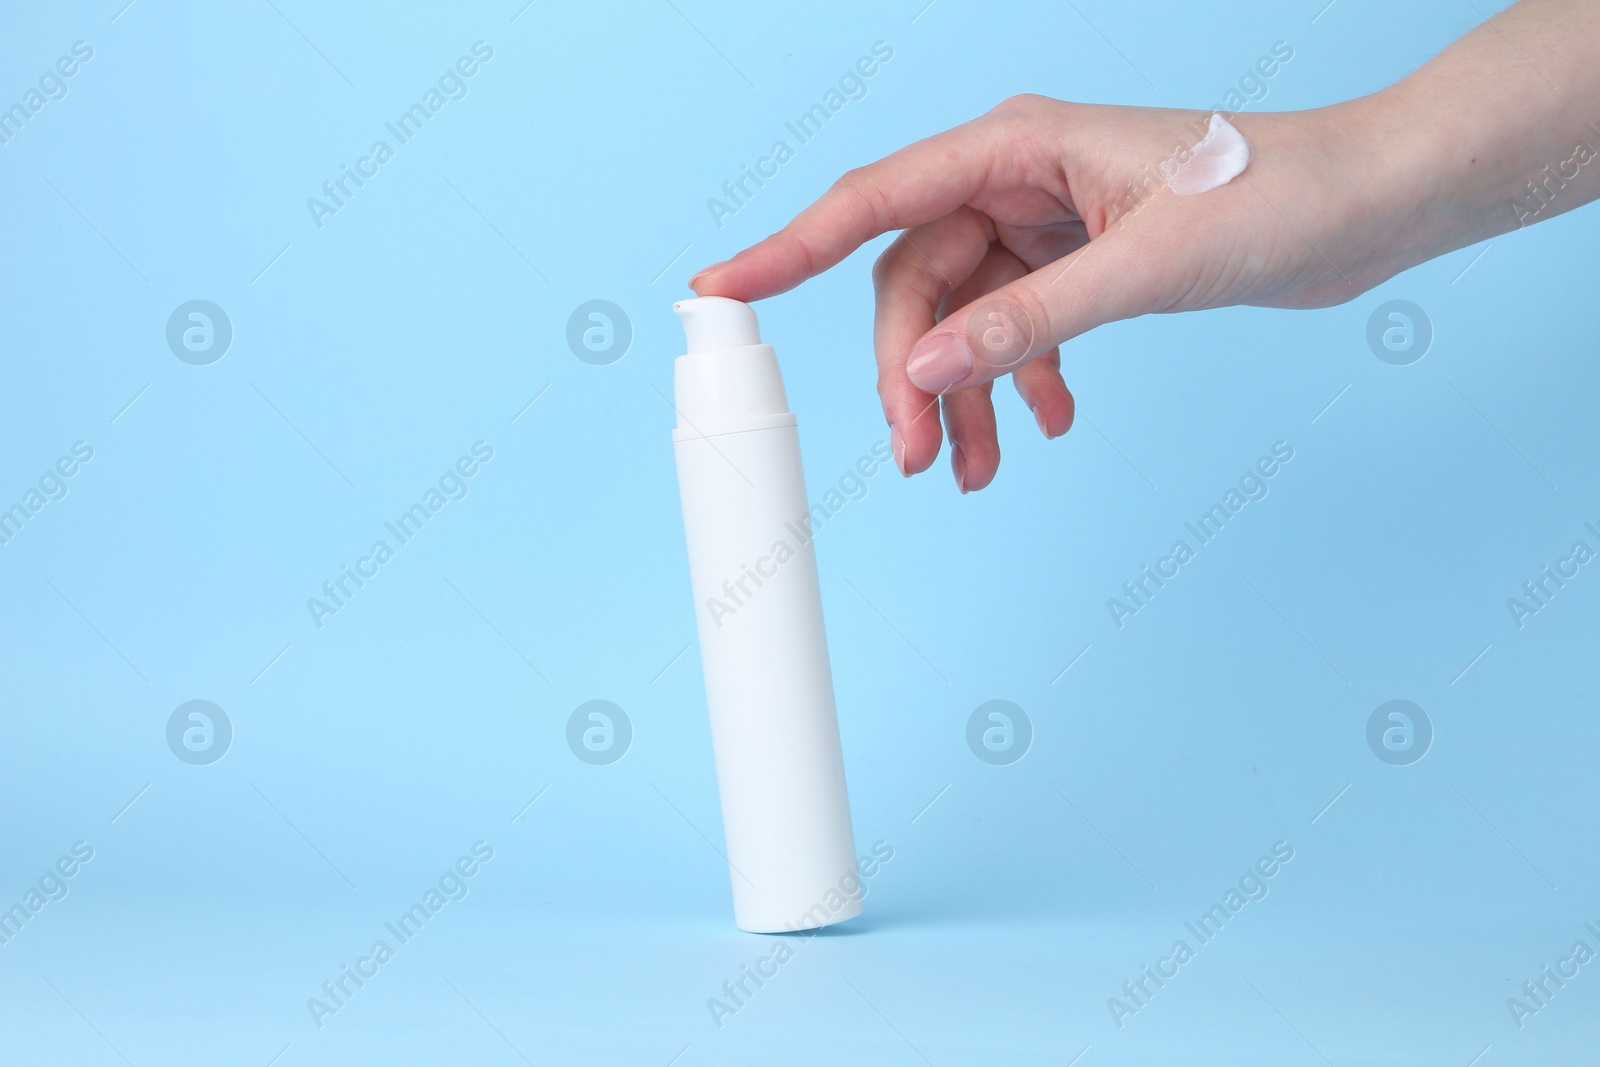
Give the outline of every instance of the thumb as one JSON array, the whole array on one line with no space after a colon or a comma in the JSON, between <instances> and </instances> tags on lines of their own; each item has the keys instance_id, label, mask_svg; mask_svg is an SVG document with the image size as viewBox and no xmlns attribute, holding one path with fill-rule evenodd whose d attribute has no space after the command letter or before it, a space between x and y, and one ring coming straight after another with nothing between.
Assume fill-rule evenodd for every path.
<instances>
[{"instance_id":1,"label":"thumb","mask_svg":"<svg viewBox=\"0 0 1600 1067\"><path fill-rule=\"evenodd\" d=\"M914 385L930 395L957 391L992 381L1098 325L1139 315L1153 308L1157 278L1146 261L1140 268L1136 247L1120 235L1105 235L1072 253L951 312L913 346L907 359L906 374Z\"/></svg>"}]
</instances>

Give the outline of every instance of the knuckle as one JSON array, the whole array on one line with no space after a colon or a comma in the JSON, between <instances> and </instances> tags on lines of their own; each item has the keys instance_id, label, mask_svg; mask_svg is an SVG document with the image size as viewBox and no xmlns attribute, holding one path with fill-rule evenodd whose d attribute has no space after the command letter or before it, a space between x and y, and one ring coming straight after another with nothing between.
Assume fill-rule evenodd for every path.
<instances>
[{"instance_id":1,"label":"knuckle","mask_svg":"<svg viewBox=\"0 0 1600 1067\"><path fill-rule=\"evenodd\" d=\"M1028 93L1022 93L1013 95L1002 100L991 109L991 114L1005 115L1036 112L1044 106L1054 102L1049 98L1038 94Z\"/></svg>"},{"instance_id":2,"label":"knuckle","mask_svg":"<svg viewBox=\"0 0 1600 1067\"><path fill-rule=\"evenodd\" d=\"M1003 289L972 304L965 325L966 338L970 347L992 374L1010 373L1025 363L1046 339L1048 324L1041 299L1028 287L1019 285Z\"/></svg>"},{"instance_id":3,"label":"knuckle","mask_svg":"<svg viewBox=\"0 0 1600 1067\"><path fill-rule=\"evenodd\" d=\"M871 269L871 277L875 290L881 291L894 270L894 244L892 244L877 256Z\"/></svg>"},{"instance_id":4,"label":"knuckle","mask_svg":"<svg viewBox=\"0 0 1600 1067\"><path fill-rule=\"evenodd\" d=\"M788 247L790 255L801 264L801 269L806 277L810 277L819 272L820 259L815 248L804 232L791 224L783 228L772 239Z\"/></svg>"},{"instance_id":5,"label":"knuckle","mask_svg":"<svg viewBox=\"0 0 1600 1067\"><path fill-rule=\"evenodd\" d=\"M1031 286L1017 286L1011 294L1017 305L1028 333L1029 353L1032 354L1038 351L1038 346L1048 335L1050 324L1048 309L1039 295Z\"/></svg>"},{"instance_id":6,"label":"knuckle","mask_svg":"<svg viewBox=\"0 0 1600 1067\"><path fill-rule=\"evenodd\" d=\"M898 229L890 198L885 192L879 180L879 170L872 164L847 170L833 185L832 189L835 195L850 195L864 202L876 218L885 224L885 229Z\"/></svg>"},{"instance_id":7,"label":"knuckle","mask_svg":"<svg viewBox=\"0 0 1600 1067\"><path fill-rule=\"evenodd\" d=\"M936 302L946 287L944 280L934 265L918 252L903 234L890 243L874 263L871 273L875 292L881 297L892 289L914 294L927 302Z\"/></svg>"},{"instance_id":8,"label":"knuckle","mask_svg":"<svg viewBox=\"0 0 1600 1067\"><path fill-rule=\"evenodd\" d=\"M857 166L845 171L834 183L834 188L852 188L860 184L868 176L868 168L864 166Z\"/></svg>"},{"instance_id":9,"label":"knuckle","mask_svg":"<svg viewBox=\"0 0 1600 1067\"><path fill-rule=\"evenodd\" d=\"M880 374L876 383L876 391L885 414L886 419L892 421L894 405L898 398L898 391L890 388L884 375Z\"/></svg>"}]
</instances>

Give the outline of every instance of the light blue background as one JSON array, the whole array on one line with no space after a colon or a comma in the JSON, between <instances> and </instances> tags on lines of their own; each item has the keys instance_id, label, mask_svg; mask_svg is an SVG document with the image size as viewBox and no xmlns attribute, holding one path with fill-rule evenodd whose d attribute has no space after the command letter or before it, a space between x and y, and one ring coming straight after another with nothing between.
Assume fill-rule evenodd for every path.
<instances>
[{"instance_id":1,"label":"light blue background","mask_svg":"<svg viewBox=\"0 0 1600 1067\"><path fill-rule=\"evenodd\" d=\"M1257 108L1305 108L1377 90L1480 20L1470 2L1322 3L794 4L500 2L337 11L299 0L227 4L111 1L7 8L0 38L0 103L10 105L80 39L95 56L0 153L4 215L0 504L10 506L78 439L95 457L0 553L3 844L0 903L9 905L78 840L96 855L0 953L0 1059L80 1064L611 1063L1445 1064L1582 1062L1596 1056L1600 963L1587 967L1519 1032L1505 1001L1600 923L1595 721L1600 577L1587 568L1519 631L1504 602L1600 520L1593 263L1600 218L1589 210L1423 265L1342 308L1310 313L1238 310L1120 323L1073 342L1063 355L1080 418L1067 438L1046 443L1008 385L996 390L1004 463L990 490L960 498L943 459L926 477L879 473L817 540L858 846L892 845L860 920L811 942L719 1030L705 1003L775 943L733 930L698 656L693 621L669 438L675 300L692 271L773 231L842 172L1025 91L1087 101L1208 107L1280 39L1296 51ZM869 266L882 241L760 311L785 365L814 497L886 435L872 385ZM1104 603L1279 440L1296 450L1270 487L1120 632ZM307 1002L477 840L495 850L469 887L319 1030ZM320 231L304 204L480 38L495 58ZM1119 1030L1107 1003L1277 841L1296 850L1270 887ZM321 630L304 604L479 439L495 458ZM720 231L704 204L881 39L895 58ZM1420 363L1390 367L1366 347L1367 316L1391 297L1420 303L1437 333ZM596 697L626 708L636 735L620 763L590 767L566 748L567 715ZM965 747L966 717L990 698L1024 707L1036 736L1020 763L987 766ZM1420 763L1390 767L1366 747L1367 716L1397 697L1424 707L1437 735ZM235 338L219 363L191 367L166 348L168 314L196 297L226 308ZM167 716L191 698L216 701L235 728L225 759L190 767L166 747ZM597 297L626 308L635 336L623 360L593 367L566 347L568 314Z\"/></svg>"}]
</instances>

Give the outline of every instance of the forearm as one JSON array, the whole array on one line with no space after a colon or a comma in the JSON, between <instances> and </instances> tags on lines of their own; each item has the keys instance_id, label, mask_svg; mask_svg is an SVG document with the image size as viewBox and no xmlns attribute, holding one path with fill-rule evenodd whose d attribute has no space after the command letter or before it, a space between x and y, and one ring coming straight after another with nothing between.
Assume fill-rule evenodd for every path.
<instances>
[{"instance_id":1,"label":"forearm","mask_svg":"<svg viewBox=\"0 0 1600 1067\"><path fill-rule=\"evenodd\" d=\"M1375 138L1372 165L1385 171L1384 191L1399 208L1388 232L1384 253L1396 270L1520 227L1543 221L1600 197L1600 4L1587 0L1523 0L1464 36L1412 75L1390 88L1351 105L1365 111Z\"/></svg>"}]
</instances>

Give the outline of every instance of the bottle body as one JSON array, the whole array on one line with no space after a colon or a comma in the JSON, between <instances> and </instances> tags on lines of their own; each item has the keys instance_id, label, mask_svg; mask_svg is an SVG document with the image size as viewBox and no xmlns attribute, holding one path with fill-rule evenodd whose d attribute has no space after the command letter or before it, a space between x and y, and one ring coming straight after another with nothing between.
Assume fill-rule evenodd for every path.
<instances>
[{"instance_id":1,"label":"bottle body","mask_svg":"<svg viewBox=\"0 0 1600 1067\"><path fill-rule=\"evenodd\" d=\"M759 344L726 352L680 357L675 375L680 417L674 445L737 927L752 932L780 932L835 923L861 913L861 899L830 668L795 418L782 409L782 389L750 410L726 407L728 377L713 360L731 358L747 369L753 359L758 374L778 374L771 347ZM707 392L724 394L720 400L706 401Z\"/></svg>"}]
</instances>

